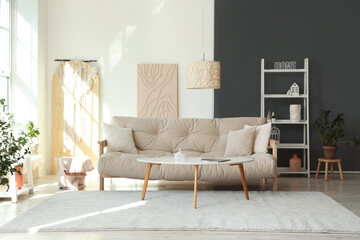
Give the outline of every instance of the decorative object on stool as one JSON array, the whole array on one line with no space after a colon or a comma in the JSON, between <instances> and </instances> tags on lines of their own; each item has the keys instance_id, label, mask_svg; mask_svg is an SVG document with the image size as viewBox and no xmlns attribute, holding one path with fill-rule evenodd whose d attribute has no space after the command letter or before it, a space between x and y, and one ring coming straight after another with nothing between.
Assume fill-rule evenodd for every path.
<instances>
[{"instance_id":1,"label":"decorative object on stool","mask_svg":"<svg viewBox=\"0 0 360 240\"><path fill-rule=\"evenodd\" d=\"M316 173L315 178L318 178L320 168L321 164L321 162L324 162L325 164L325 181L329 180L328 179L328 163L330 163L331 171L331 177L333 177L333 165L334 163L338 163L338 167L341 181L343 181L343 177L341 165L341 159L333 159L319 158L318 160L318 164Z\"/></svg>"},{"instance_id":2,"label":"decorative object on stool","mask_svg":"<svg viewBox=\"0 0 360 240\"><path fill-rule=\"evenodd\" d=\"M323 145L323 149L324 153L326 159L335 159L337 147L337 144L350 142L350 146L356 146L360 145L360 140L356 138L345 138L344 125L344 121L343 114L337 114L333 120L330 120L330 116L331 110L324 110L321 114L319 118L313 122L312 122L315 129L319 134Z\"/></svg>"},{"instance_id":3,"label":"decorative object on stool","mask_svg":"<svg viewBox=\"0 0 360 240\"><path fill-rule=\"evenodd\" d=\"M337 150L337 146L322 146L324 154L324 157L327 159L335 159Z\"/></svg>"},{"instance_id":4,"label":"decorative object on stool","mask_svg":"<svg viewBox=\"0 0 360 240\"><path fill-rule=\"evenodd\" d=\"M271 135L271 139L273 139L279 142L280 142L280 129L278 128L274 125L272 126Z\"/></svg>"},{"instance_id":5,"label":"decorative object on stool","mask_svg":"<svg viewBox=\"0 0 360 240\"><path fill-rule=\"evenodd\" d=\"M290 110L290 118L291 122L299 122L301 119L301 104L291 104L290 107L289 112Z\"/></svg>"},{"instance_id":6,"label":"decorative object on stool","mask_svg":"<svg viewBox=\"0 0 360 240\"><path fill-rule=\"evenodd\" d=\"M15 173L16 188L19 189L21 189L23 187L24 183L23 174L22 175L23 164L19 164L15 166L15 168L17 171ZM20 172L21 174L18 173Z\"/></svg>"},{"instance_id":7,"label":"decorative object on stool","mask_svg":"<svg viewBox=\"0 0 360 240\"><path fill-rule=\"evenodd\" d=\"M94 167L89 157L83 156L85 157L64 157L58 159L59 163L58 180L59 188L70 189L82 190L86 187L85 182L85 177L87 176L86 172L93 171Z\"/></svg>"},{"instance_id":8,"label":"decorative object on stool","mask_svg":"<svg viewBox=\"0 0 360 240\"><path fill-rule=\"evenodd\" d=\"M299 87L296 83L292 83L294 84L290 87L291 96L299 96Z\"/></svg>"},{"instance_id":9,"label":"decorative object on stool","mask_svg":"<svg viewBox=\"0 0 360 240\"><path fill-rule=\"evenodd\" d=\"M290 160L289 162L290 168L291 171L294 172L299 172L301 169L301 160L298 156L297 154L293 154L293 156Z\"/></svg>"}]
</instances>

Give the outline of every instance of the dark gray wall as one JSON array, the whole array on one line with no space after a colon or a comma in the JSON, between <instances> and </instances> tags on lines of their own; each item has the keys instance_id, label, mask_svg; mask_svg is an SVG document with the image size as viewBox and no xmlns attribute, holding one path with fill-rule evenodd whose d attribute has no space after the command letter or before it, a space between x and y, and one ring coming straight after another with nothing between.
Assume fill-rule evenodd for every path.
<instances>
[{"instance_id":1,"label":"dark gray wall","mask_svg":"<svg viewBox=\"0 0 360 240\"><path fill-rule=\"evenodd\" d=\"M299 0L295 1L283 0L215 0L215 59L221 61L222 67L222 84L221 89L215 91L215 117L260 116L260 59L265 58L267 68L273 67L274 61L295 60L299 68L303 66L303 59L308 57L310 62L310 120L317 119L322 109L328 109L336 113L344 113L346 134L360 137L360 94L360 0ZM337 155L343 159L343 169L351 171L360 170L360 147L350 147L346 145L341 145ZM275 91L274 87L280 89L280 93L285 93L293 82L301 83L302 74L284 75L278 75L271 76L271 85L266 86L268 91ZM311 127L310 137L312 169L315 169L317 157L322 155L321 144L318 136ZM288 107L290 102L285 102L274 100L273 109L279 118L288 116ZM286 166L291 152L286 152L281 155L282 164ZM284 135L288 131L297 131L292 129L284 129L281 137L293 138L292 134Z\"/></svg>"}]
</instances>

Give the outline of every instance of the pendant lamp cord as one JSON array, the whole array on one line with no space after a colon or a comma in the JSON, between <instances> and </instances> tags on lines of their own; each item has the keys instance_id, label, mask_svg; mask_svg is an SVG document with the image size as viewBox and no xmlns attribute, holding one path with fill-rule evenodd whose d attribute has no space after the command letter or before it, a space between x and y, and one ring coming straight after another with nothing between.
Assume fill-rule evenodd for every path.
<instances>
[{"instance_id":1,"label":"pendant lamp cord","mask_svg":"<svg viewBox=\"0 0 360 240\"><path fill-rule=\"evenodd\" d=\"M205 24L205 0L202 1L203 9L203 17L202 15L203 20L202 24L203 32L202 41L203 47L202 56L202 60L205 60L205 26L204 28Z\"/></svg>"}]
</instances>

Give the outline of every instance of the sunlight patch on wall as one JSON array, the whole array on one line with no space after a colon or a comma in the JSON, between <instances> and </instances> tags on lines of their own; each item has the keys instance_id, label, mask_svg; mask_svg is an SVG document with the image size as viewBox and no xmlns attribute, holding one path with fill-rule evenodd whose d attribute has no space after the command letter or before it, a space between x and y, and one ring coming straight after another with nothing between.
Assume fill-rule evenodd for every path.
<instances>
[{"instance_id":1,"label":"sunlight patch on wall","mask_svg":"<svg viewBox=\"0 0 360 240\"><path fill-rule=\"evenodd\" d=\"M111 44L109 48L109 57L110 69L108 70L112 71L112 70L119 62L121 60L122 54L123 48L122 50L123 44L123 33L119 33Z\"/></svg>"},{"instance_id":2,"label":"sunlight patch on wall","mask_svg":"<svg viewBox=\"0 0 360 240\"><path fill-rule=\"evenodd\" d=\"M16 30L18 42L19 40L29 52L30 51L32 46L31 36L32 28L31 30L31 25L26 21L22 15L18 12L16 16Z\"/></svg>"},{"instance_id":3,"label":"sunlight patch on wall","mask_svg":"<svg viewBox=\"0 0 360 240\"><path fill-rule=\"evenodd\" d=\"M153 10L151 14L154 15L160 12L164 6L165 2L164 1L160 1L162 2Z\"/></svg>"},{"instance_id":4,"label":"sunlight patch on wall","mask_svg":"<svg viewBox=\"0 0 360 240\"><path fill-rule=\"evenodd\" d=\"M138 27L136 26L127 26L125 30L125 41L128 41L134 33Z\"/></svg>"},{"instance_id":5,"label":"sunlight patch on wall","mask_svg":"<svg viewBox=\"0 0 360 240\"><path fill-rule=\"evenodd\" d=\"M12 82L12 110L16 117L16 123L23 124L31 120L37 122L38 115L37 111L38 79L38 34L35 26L33 27L30 22L26 20L20 12L16 12L15 37L15 56L14 76Z\"/></svg>"}]
</instances>

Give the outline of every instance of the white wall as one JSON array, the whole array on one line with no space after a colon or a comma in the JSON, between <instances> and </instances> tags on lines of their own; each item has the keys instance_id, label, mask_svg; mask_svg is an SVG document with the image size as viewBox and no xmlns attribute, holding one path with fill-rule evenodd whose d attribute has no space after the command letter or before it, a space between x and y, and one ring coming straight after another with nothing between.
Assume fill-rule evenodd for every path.
<instances>
[{"instance_id":1,"label":"white wall","mask_svg":"<svg viewBox=\"0 0 360 240\"><path fill-rule=\"evenodd\" d=\"M203 0L76 0L53 0L48 2L47 43L47 130L47 148L51 149L50 139L51 117L51 79L58 63L54 62L54 58L87 59L98 59L101 70L100 107L101 122L109 122L112 115L137 116L137 63L179 63L179 116L183 118L189 117L212 118L214 109L213 90L189 90L185 88L185 62L199 60L202 52L203 26ZM205 0L205 50L207 59L212 60L214 52L214 0ZM49 151L46 156L50 159Z\"/></svg>"}]
</instances>

